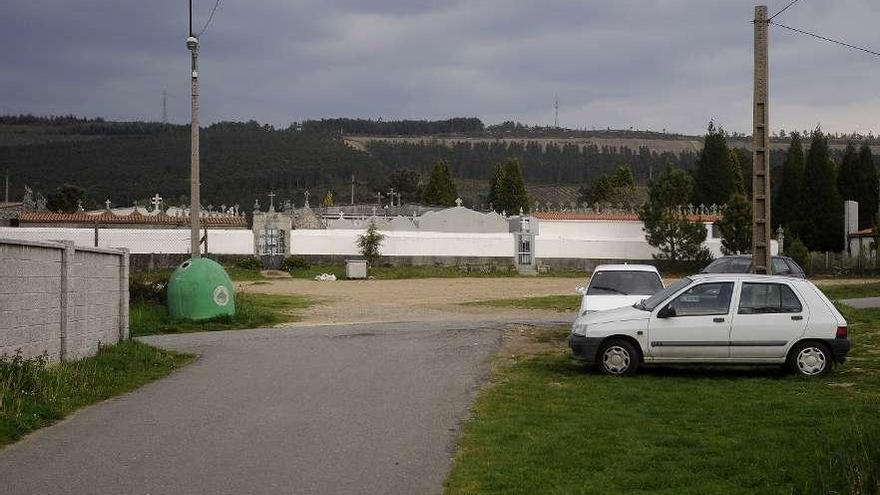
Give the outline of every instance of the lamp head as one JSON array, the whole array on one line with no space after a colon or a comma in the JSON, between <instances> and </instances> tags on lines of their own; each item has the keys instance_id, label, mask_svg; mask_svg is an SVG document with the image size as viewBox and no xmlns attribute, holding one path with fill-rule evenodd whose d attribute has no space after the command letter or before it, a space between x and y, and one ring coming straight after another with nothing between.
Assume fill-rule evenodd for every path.
<instances>
[{"instance_id":1,"label":"lamp head","mask_svg":"<svg viewBox=\"0 0 880 495\"><path fill-rule=\"evenodd\" d=\"M187 47L190 51L194 51L194 50L198 49L199 43L199 39L194 36L189 36L186 41Z\"/></svg>"}]
</instances>

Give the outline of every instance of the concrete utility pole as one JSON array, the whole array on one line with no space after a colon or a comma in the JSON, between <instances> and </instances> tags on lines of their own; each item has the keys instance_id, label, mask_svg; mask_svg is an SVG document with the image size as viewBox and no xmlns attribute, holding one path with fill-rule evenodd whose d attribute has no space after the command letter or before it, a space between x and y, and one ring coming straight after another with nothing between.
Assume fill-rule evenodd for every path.
<instances>
[{"instance_id":1,"label":"concrete utility pole","mask_svg":"<svg viewBox=\"0 0 880 495\"><path fill-rule=\"evenodd\" d=\"M199 161L199 86L198 63L199 41L192 31L192 4L190 0L190 35L187 39L187 46L191 53L191 86L192 106L191 129L191 202L190 212L191 220L191 257L200 257L200 184Z\"/></svg>"},{"instance_id":2,"label":"concrete utility pole","mask_svg":"<svg viewBox=\"0 0 880 495\"><path fill-rule=\"evenodd\" d=\"M167 105L167 90L163 90L162 97L162 120L163 124L167 124L168 122Z\"/></svg>"},{"instance_id":3,"label":"concrete utility pole","mask_svg":"<svg viewBox=\"0 0 880 495\"><path fill-rule=\"evenodd\" d=\"M9 203L9 173L8 168L5 173L5 203Z\"/></svg>"},{"instance_id":4,"label":"concrete utility pole","mask_svg":"<svg viewBox=\"0 0 880 495\"><path fill-rule=\"evenodd\" d=\"M756 6L754 22L754 83L753 136L753 232L752 246L753 264L755 273L772 274L771 253L771 216L769 144L769 108L768 31L767 6Z\"/></svg>"},{"instance_id":5,"label":"concrete utility pole","mask_svg":"<svg viewBox=\"0 0 880 495\"><path fill-rule=\"evenodd\" d=\"M355 176L353 173L351 176L351 205L355 205Z\"/></svg>"}]
</instances>

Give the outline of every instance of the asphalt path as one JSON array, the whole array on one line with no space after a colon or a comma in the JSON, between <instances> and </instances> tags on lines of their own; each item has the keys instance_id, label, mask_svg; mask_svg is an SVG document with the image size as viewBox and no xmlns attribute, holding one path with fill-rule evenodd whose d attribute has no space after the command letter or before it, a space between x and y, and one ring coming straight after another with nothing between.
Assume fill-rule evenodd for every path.
<instances>
[{"instance_id":1,"label":"asphalt path","mask_svg":"<svg viewBox=\"0 0 880 495\"><path fill-rule=\"evenodd\" d=\"M880 308L880 297L867 297L865 298L842 299L840 302L859 309Z\"/></svg>"},{"instance_id":2,"label":"asphalt path","mask_svg":"<svg viewBox=\"0 0 880 495\"><path fill-rule=\"evenodd\" d=\"M199 360L174 374L131 393L87 408L57 424L41 430L0 451L0 491L5 494L84 494L107 493L146 494L259 494L284 493L307 494L440 494L453 453L458 431L482 382L488 376L490 356L500 347L504 323L423 322L250 330L158 336L142 339L160 347L199 354Z\"/></svg>"}]
</instances>

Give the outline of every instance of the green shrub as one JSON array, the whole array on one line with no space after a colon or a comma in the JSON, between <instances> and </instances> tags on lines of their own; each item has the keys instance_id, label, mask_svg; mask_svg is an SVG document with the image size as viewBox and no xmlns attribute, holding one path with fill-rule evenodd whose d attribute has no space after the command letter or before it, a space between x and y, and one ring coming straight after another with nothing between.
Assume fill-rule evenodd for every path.
<instances>
[{"instance_id":1,"label":"green shrub","mask_svg":"<svg viewBox=\"0 0 880 495\"><path fill-rule=\"evenodd\" d=\"M247 256L239 259L235 262L235 266L242 269L250 270L254 270L258 271L262 269L262 262L259 258L252 256Z\"/></svg>"},{"instance_id":2,"label":"green shrub","mask_svg":"<svg viewBox=\"0 0 880 495\"><path fill-rule=\"evenodd\" d=\"M156 271L134 272L130 273L129 278L129 296L131 302L153 302L163 304L167 298L167 286L170 273L168 270L154 270Z\"/></svg>"},{"instance_id":3,"label":"green shrub","mask_svg":"<svg viewBox=\"0 0 880 495\"><path fill-rule=\"evenodd\" d=\"M282 264L282 270L286 271L299 270L307 270L311 268L311 266L304 258L300 257L295 257L291 256L285 258Z\"/></svg>"}]
</instances>

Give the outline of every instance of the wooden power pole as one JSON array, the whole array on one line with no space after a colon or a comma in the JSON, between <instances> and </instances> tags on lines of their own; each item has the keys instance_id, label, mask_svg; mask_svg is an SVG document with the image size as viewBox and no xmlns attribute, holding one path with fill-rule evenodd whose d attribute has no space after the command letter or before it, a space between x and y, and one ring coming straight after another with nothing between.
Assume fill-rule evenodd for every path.
<instances>
[{"instance_id":1,"label":"wooden power pole","mask_svg":"<svg viewBox=\"0 0 880 495\"><path fill-rule=\"evenodd\" d=\"M768 102L769 96L768 47L768 22L766 6L756 6L754 22L754 78L753 139L753 221L752 244L753 265L755 273L772 274L771 253L771 212L770 183Z\"/></svg>"}]
</instances>

